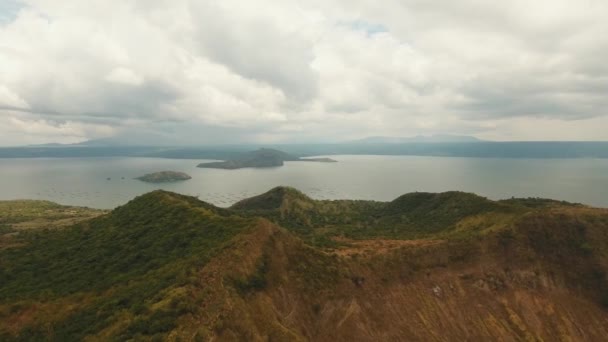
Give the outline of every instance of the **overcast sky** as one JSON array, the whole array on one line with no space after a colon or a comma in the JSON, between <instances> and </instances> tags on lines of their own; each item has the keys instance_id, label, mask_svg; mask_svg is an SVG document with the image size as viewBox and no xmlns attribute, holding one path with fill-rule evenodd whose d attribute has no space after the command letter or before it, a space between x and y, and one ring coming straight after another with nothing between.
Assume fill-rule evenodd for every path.
<instances>
[{"instance_id":1,"label":"overcast sky","mask_svg":"<svg viewBox=\"0 0 608 342\"><path fill-rule=\"evenodd\" d=\"M161 136L184 143L340 141L368 136L403 136L441 134L461 134L496 140L608 140L608 0L522 0L500 1L474 0L275 0L221 0L0 0L0 146L53 142L67 143L112 136Z\"/></svg>"}]
</instances>

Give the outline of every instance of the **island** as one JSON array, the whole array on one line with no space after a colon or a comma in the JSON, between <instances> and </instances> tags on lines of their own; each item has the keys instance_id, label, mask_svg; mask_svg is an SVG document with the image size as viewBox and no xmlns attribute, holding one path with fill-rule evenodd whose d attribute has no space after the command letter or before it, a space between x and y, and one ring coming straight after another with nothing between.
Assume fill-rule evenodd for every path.
<instances>
[{"instance_id":1,"label":"island","mask_svg":"<svg viewBox=\"0 0 608 342\"><path fill-rule=\"evenodd\" d=\"M160 171L162 172L151 173L140 177L134 178L141 181L151 183L162 183L182 181L188 180L193 178L187 174L182 172L170 171Z\"/></svg>"},{"instance_id":2,"label":"island","mask_svg":"<svg viewBox=\"0 0 608 342\"><path fill-rule=\"evenodd\" d=\"M206 168L229 169L229 170L245 168L266 168L283 166L285 161L297 161L320 162L328 163L337 161L329 158L302 158L294 156L282 151L268 148L262 148L255 151L247 152L233 159L222 161L201 163L197 166L200 168Z\"/></svg>"}]
</instances>

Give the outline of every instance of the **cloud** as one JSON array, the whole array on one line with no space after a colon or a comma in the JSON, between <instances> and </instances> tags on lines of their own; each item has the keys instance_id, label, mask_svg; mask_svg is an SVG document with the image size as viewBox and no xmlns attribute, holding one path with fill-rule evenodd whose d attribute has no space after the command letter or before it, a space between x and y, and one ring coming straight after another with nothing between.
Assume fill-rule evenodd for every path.
<instances>
[{"instance_id":1,"label":"cloud","mask_svg":"<svg viewBox=\"0 0 608 342\"><path fill-rule=\"evenodd\" d=\"M315 96L317 85L316 74L310 69L313 58L313 42L307 39L306 35L293 28L282 26L273 14L272 10L266 11L253 10L249 11L235 11L234 7L240 6L239 2L226 1L222 2L193 2L190 7L193 23L195 45L200 53L215 62L225 66L235 73L251 79L266 83L281 90L286 97L304 101L308 100Z\"/></svg>"},{"instance_id":2,"label":"cloud","mask_svg":"<svg viewBox=\"0 0 608 342\"><path fill-rule=\"evenodd\" d=\"M73 143L82 141L92 136L111 136L116 132L114 128L110 126L99 124L84 123L73 121L58 121L29 117L20 112L4 111L3 116L0 117L0 144L4 146L11 146L29 144L41 144L50 142L65 143Z\"/></svg>"},{"instance_id":3,"label":"cloud","mask_svg":"<svg viewBox=\"0 0 608 342\"><path fill-rule=\"evenodd\" d=\"M138 75L133 71L129 69L121 67L117 67L110 72L105 78L105 80L111 82L120 83L133 86L137 86L141 85L144 81L142 77Z\"/></svg>"},{"instance_id":4,"label":"cloud","mask_svg":"<svg viewBox=\"0 0 608 342\"><path fill-rule=\"evenodd\" d=\"M15 141L22 139L82 140L144 129L163 134L170 132L194 143L242 141L336 141L370 135L470 134L499 139L559 138L561 133L569 139L608 139L608 133L585 133L607 116L608 67L605 62L608 3L600 0L509 1L500 3L466 0L456 2L407 0L312 1L304 3L293 0L223 1L163 0L145 1L11 0L0 6L0 133L10 131ZM520 127L545 121L547 132L526 130Z\"/></svg>"}]
</instances>

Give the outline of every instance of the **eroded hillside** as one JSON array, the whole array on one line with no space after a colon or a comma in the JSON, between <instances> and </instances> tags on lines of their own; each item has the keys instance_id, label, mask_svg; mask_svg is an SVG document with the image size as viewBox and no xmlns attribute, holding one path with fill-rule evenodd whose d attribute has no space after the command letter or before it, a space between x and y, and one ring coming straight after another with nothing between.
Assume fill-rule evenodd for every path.
<instances>
[{"instance_id":1,"label":"eroded hillside","mask_svg":"<svg viewBox=\"0 0 608 342\"><path fill-rule=\"evenodd\" d=\"M494 202L468 193L408 194L388 203L357 201L315 201L290 188L278 188L224 210L189 197L158 191L138 198L106 215L67 229L12 236L21 246L0 251L0 340L137 340L364 341L393 340L430 341L487 340L604 341L608 335L608 211L565 203L531 199Z\"/></svg>"}]
</instances>

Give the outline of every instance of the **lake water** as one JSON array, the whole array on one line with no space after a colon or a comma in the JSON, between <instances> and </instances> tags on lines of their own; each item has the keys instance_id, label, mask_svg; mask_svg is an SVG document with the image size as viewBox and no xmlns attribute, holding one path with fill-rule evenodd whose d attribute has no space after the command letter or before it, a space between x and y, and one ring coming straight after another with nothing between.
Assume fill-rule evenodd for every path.
<instances>
[{"instance_id":1,"label":"lake water","mask_svg":"<svg viewBox=\"0 0 608 342\"><path fill-rule=\"evenodd\" d=\"M402 194L415 191L438 192L452 190L472 192L494 199L517 197L544 197L583 203L608 208L608 159L508 159L396 156L346 156L330 156L339 163L288 162L282 167L266 169L221 170L196 168L197 164L205 160L186 160L143 158L84 158L62 159L0 159L0 199L45 199L64 204L103 208L112 208L125 203L136 196L158 188L194 196L219 206L228 206L241 199L259 194L279 185L292 186L317 199L365 199L389 201ZM184 171L194 178L185 182L159 185L146 183L133 179L144 174L164 170Z\"/></svg>"}]
</instances>

